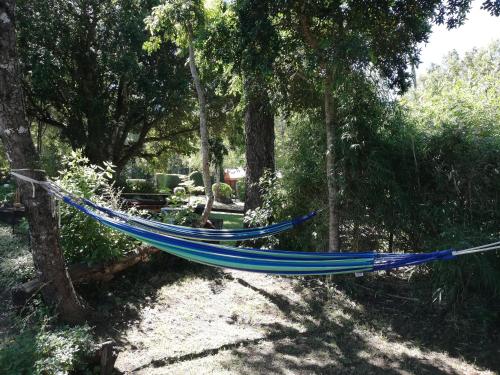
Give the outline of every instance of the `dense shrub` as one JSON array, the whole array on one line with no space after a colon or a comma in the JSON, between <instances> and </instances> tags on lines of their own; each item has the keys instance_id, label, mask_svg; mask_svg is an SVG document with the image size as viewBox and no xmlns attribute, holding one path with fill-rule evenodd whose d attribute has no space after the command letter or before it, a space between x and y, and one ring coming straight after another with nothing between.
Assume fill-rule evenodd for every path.
<instances>
[{"instance_id":1,"label":"dense shrub","mask_svg":"<svg viewBox=\"0 0 500 375\"><path fill-rule=\"evenodd\" d=\"M156 192L156 190L153 183L146 179L127 179L126 182L126 186L125 191L128 192L154 193Z\"/></svg>"},{"instance_id":2,"label":"dense shrub","mask_svg":"<svg viewBox=\"0 0 500 375\"><path fill-rule=\"evenodd\" d=\"M189 174L189 179L193 181L194 185L194 186L198 186L202 187L204 186L203 177L202 173L199 171L194 171Z\"/></svg>"},{"instance_id":3,"label":"dense shrub","mask_svg":"<svg viewBox=\"0 0 500 375\"><path fill-rule=\"evenodd\" d=\"M156 185L159 190L168 189L172 191L181 183L182 179L182 175L174 174L155 173L155 181Z\"/></svg>"},{"instance_id":4,"label":"dense shrub","mask_svg":"<svg viewBox=\"0 0 500 375\"><path fill-rule=\"evenodd\" d=\"M214 194L214 196L215 200L220 202L227 203L231 203L232 190L230 186L228 184L224 183L214 183L212 187Z\"/></svg>"},{"instance_id":5,"label":"dense shrub","mask_svg":"<svg viewBox=\"0 0 500 375\"><path fill-rule=\"evenodd\" d=\"M236 187L235 185L237 197L240 201L244 201L245 200L246 192L246 185L245 180L241 179L236 182Z\"/></svg>"},{"instance_id":6,"label":"dense shrub","mask_svg":"<svg viewBox=\"0 0 500 375\"><path fill-rule=\"evenodd\" d=\"M65 257L69 263L81 262L98 263L121 257L136 246L135 242L126 236L108 228L68 205L62 204L60 208L61 216L61 242ZM81 151L74 151L63 159L64 169L60 173L58 183L73 194L87 198L101 205L116 209L122 209L118 195L111 181L113 170L112 166L108 164L102 167L89 164L88 159L82 156Z\"/></svg>"},{"instance_id":7,"label":"dense shrub","mask_svg":"<svg viewBox=\"0 0 500 375\"><path fill-rule=\"evenodd\" d=\"M62 327L51 330L44 322L41 326L35 325L23 331L0 350L0 367L4 374L28 374L41 375L54 374L91 373L85 361L91 352L94 341L89 326Z\"/></svg>"}]
</instances>

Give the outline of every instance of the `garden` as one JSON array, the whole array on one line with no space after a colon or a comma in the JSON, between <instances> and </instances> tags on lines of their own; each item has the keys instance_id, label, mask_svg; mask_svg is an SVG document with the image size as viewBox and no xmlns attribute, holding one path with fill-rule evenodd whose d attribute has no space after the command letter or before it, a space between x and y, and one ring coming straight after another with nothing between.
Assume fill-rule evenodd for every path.
<instances>
[{"instance_id":1,"label":"garden","mask_svg":"<svg viewBox=\"0 0 500 375\"><path fill-rule=\"evenodd\" d=\"M459 30L477 9L485 20L498 20L500 7L496 2L398 1L384 3L313 1L234 1L128 0L124 1L0 0L0 375L104 374L497 374L500 367L500 38L463 53L452 51L417 75L422 49L438 26L448 32Z\"/></svg>"}]
</instances>

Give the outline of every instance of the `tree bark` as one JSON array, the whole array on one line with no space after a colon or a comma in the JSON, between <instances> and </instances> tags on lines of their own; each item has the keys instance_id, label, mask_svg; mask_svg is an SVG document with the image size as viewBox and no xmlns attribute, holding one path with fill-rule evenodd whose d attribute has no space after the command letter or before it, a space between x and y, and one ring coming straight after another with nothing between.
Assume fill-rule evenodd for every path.
<instances>
[{"instance_id":1,"label":"tree bark","mask_svg":"<svg viewBox=\"0 0 500 375\"><path fill-rule=\"evenodd\" d=\"M63 320L73 323L82 322L85 317L85 310L82 303L76 294L71 281L66 270L59 241L59 235L57 219L52 213L49 194L37 184L33 188L29 183L19 182L22 200L26 208L28 221L30 225L30 236L34 263L40 279L43 283L42 294L46 303L54 305ZM16 45L15 22L15 0L0 0L0 134L12 169L28 168L27 175L32 178L39 180L45 180L45 172L34 170L39 167L39 160L31 136L28 122L25 115L24 99L19 74Z\"/></svg>"},{"instance_id":2,"label":"tree bark","mask_svg":"<svg viewBox=\"0 0 500 375\"><path fill-rule=\"evenodd\" d=\"M275 153L274 144L275 140L274 117L265 84L260 85L256 82L247 78L245 84L245 94L247 98L245 113L246 181L245 211L259 207L262 203L262 193L259 186L259 181L266 170L273 172L275 171Z\"/></svg>"},{"instance_id":3,"label":"tree bark","mask_svg":"<svg viewBox=\"0 0 500 375\"><path fill-rule=\"evenodd\" d=\"M202 172L206 196L206 203L200 222L200 226L203 227L206 223L210 214L214 202L214 198L211 181L210 171L209 148L209 138L207 124L207 117L206 100L205 96L198 73L195 60L194 48L190 39L188 48L189 50L189 64L191 73L198 97L199 111L200 136L201 140Z\"/></svg>"},{"instance_id":4,"label":"tree bark","mask_svg":"<svg viewBox=\"0 0 500 375\"><path fill-rule=\"evenodd\" d=\"M334 78L331 74L327 73L324 82L324 106L327 148L326 153L326 165L328 193L329 229L329 252L340 251L340 235L339 226L338 203L338 193L335 166L335 152L336 114L336 106L333 94L334 84Z\"/></svg>"}]
</instances>

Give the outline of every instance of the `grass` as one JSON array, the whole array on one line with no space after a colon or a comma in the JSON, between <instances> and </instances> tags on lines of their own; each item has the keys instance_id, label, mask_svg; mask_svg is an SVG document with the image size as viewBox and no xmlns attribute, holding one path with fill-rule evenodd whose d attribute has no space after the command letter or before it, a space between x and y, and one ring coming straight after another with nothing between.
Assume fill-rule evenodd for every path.
<instances>
[{"instance_id":1,"label":"grass","mask_svg":"<svg viewBox=\"0 0 500 375\"><path fill-rule=\"evenodd\" d=\"M454 331L452 325L425 305L410 299L403 300L379 294L387 281L385 277L367 276L362 282L377 292L365 294L363 288L356 292L342 285L342 278L334 278L340 284L326 285L321 278L296 279L233 271L223 271L170 258L174 263L155 269L145 263L125 277L111 283L106 292L94 291L95 304L105 308L109 315L100 328L103 336L111 336L123 343L116 367L123 373L146 374L261 374L355 374L359 373L380 374L494 374L498 363L494 355L498 348L493 335L480 343L468 341L461 330ZM398 284L401 294L412 293ZM478 327L470 328L476 333Z\"/></svg>"},{"instance_id":2,"label":"grass","mask_svg":"<svg viewBox=\"0 0 500 375\"><path fill-rule=\"evenodd\" d=\"M82 358L89 352L93 339L91 331L87 325L72 327L55 325L51 311L42 302L38 296L31 299L29 303L21 309L20 313L12 305L9 290L13 286L33 278L35 274L31 255L29 251L27 231L21 225L14 235L10 226L0 224L0 374L10 375L25 374L65 374L79 370L81 374L86 366L85 362Z\"/></svg>"},{"instance_id":3,"label":"grass","mask_svg":"<svg viewBox=\"0 0 500 375\"><path fill-rule=\"evenodd\" d=\"M243 228L243 219L244 215L242 214L234 213L216 212L212 212L210 216L211 219L222 219L223 221L223 228L228 229L238 229Z\"/></svg>"}]
</instances>

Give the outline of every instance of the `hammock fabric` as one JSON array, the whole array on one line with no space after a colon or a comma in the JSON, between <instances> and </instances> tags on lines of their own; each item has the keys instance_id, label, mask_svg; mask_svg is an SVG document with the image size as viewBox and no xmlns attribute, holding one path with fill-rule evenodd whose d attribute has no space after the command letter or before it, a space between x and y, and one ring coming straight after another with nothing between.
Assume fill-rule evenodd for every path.
<instances>
[{"instance_id":1,"label":"hammock fabric","mask_svg":"<svg viewBox=\"0 0 500 375\"><path fill-rule=\"evenodd\" d=\"M139 225L167 235L201 241L236 241L252 239L270 236L289 230L298 225L313 218L317 215L317 210L305 215L301 216L294 219L263 227L243 229L215 229L193 228L164 223L157 221L144 219L144 218L129 215L100 206L87 199L80 199L88 206L109 216L123 220L127 222Z\"/></svg>"},{"instance_id":2,"label":"hammock fabric","mask_svg":"<svg viewBox=\"0 0 500 375\"><path fill-rule=\"evenodd\" d=\"M320 275L368 272L415 265L437 260L453 259L455 255L452 250L447 250L428 253L406 254L366 252L356 253L302 252L275 250L265 250L250 248L241 248L211 244L173 237L147 230L143 228L131 225L122 219L115 217L107 217L97 213L77 203L65 195L63 201L106 226L179 257L195 262L212 266L257 272L285 275Z\"/></svg>"}]
</instances>

